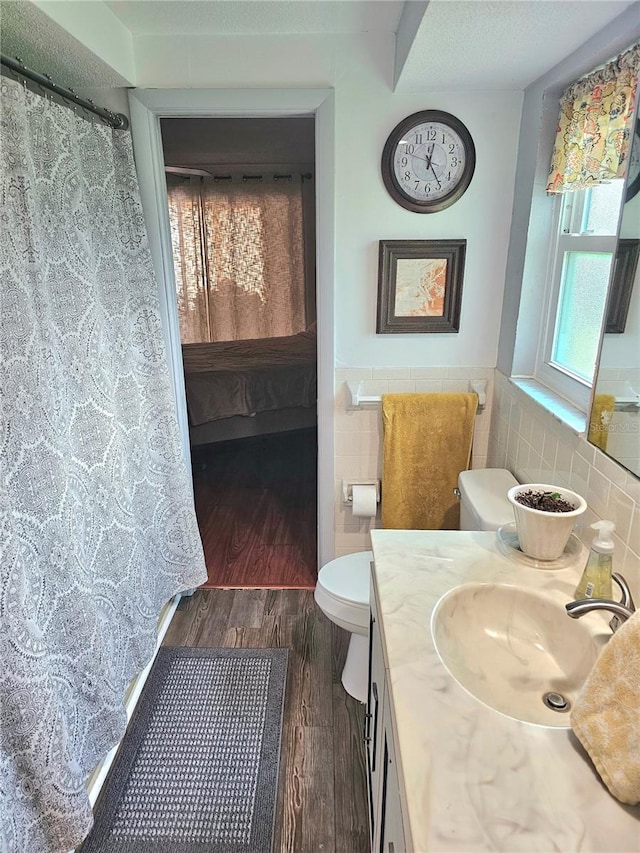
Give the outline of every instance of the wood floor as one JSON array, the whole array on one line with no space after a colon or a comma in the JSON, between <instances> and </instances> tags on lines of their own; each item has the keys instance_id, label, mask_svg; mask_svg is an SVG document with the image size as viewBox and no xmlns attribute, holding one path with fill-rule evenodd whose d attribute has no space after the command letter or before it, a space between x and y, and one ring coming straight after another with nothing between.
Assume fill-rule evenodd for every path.
<instances>
[{"instance_id":1,"label":"wood floor","mask_svg":"<svg viewBox=\"0 0 640 853\"><path fill-rule=\"evenodd\" d=\"M209 579L204 588L314 588L317 575L317 511L316 507L317 477L317 430L300 430L193 448L192 456L196 512L204 549Z\"/></svg>"},{"instance_id":2,"label":"wood floor","mask_svg":"<svg viewBox=\"0 0 640 853\"><path fill-rule=\"evenodd\" d=\"M182 599L164 640L164 645L180 645L257 648L282 647L289 649L289 656L274 848L274 853L369 853L367 816L364 744L362 738L365 707L347 695L340 684L340 675L348 642L348 634L330 623L315 605L311 591L300 590L200 590L191 597Z\"/></svg>"}]
</instances>

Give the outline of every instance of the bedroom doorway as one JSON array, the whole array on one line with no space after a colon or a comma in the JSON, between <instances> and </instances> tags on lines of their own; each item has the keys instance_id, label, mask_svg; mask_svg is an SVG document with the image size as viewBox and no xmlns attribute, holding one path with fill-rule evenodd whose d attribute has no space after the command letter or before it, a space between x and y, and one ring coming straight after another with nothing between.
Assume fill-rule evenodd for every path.
<instances>
[{"instance_id":1,"label":"bedroom doorway","mask_svg":"<svg viewBox=\"0 0 640 853\"><path fill-rule=\"evenodd\" d=\"M314 588L317 576L317 418L315 282L315 185L314 116L279 118L167 118L160 121L167 185L178 312L185 379L195 503L208 571L206 587Z\"/></svg>"}]
</instances>

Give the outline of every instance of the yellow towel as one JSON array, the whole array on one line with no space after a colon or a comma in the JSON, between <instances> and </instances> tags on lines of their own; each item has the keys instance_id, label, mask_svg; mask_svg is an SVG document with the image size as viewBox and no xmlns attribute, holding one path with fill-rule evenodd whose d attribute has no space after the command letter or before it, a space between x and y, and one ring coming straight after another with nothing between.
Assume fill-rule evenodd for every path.
<instances>
[{"instance_id":1,"label":"yellow towel","mask_svg":"<svg viewBox=\"0 0 640 853\"><path fill-rule=\"evenodd\" d=\"M571 713L571 725L576 735L588 753L601 777L613 795L623 803L634 805L640 802L640 610L617 630L603 649L578 698Z\"/></svg>"},{"instance_id":2,"label":"yellow towel","mask_svg":"<svg viewBox=\"0 0 640 853\"><path fill-rule=\"evenodd\" d=\"M588 440L602 450L606 450L608 434L608 426L614 411L615 401L615 396L608 394L595 394L591 412L588 434Z\"/></svg>"},{"instance_id":3,"label":"yellow towel","mask_svg":"<svg viewBox=\"0 0 640 853\"><path fill-rule=\"evenodd\" d=\"M430 393L426 394L385 394L382 398L383 431L382 527L392 529L457 529L459 525L459 505L454 493L460 471L468 469L470 459L475 416L478 398L473 393Z\"/></svg>"}]
</instances>

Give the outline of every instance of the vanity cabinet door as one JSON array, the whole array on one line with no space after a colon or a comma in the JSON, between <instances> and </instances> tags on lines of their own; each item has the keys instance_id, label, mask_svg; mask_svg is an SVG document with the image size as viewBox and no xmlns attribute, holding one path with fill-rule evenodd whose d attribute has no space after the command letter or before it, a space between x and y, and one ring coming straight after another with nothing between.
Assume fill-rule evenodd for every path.
<instances>
[{"instance_id":1,"label":"vanity cabinet door","mask_svg":"<svg viewBox=\"0 0 640 853\"><path fill-rule=\"evenodd\" d=\"M370 816L370 825L372 845L376 837L378 817L380 813L380 798L383 769L381 754L383 729L383 706L385 686L385 671L383 653L373 587L370 591L371 608L369 638L369 678L367 707L365 719L365 735Z\"/></svg>"},{"instance_id":2,"label":"vanity cabinet door","mask_svg":"<svg viewBox=\"0 0 640 853\"><path fill-rule=\"evenodd\" d=\"M382 769L380 827L380 840L379 847L373 848L381 853L405 853L404 831L403 826L399 788L399 782L392 736L388 693L385 691L384 712L384 718L386 722L384 727L382 749Z\"/></svg>"}]
</instances>

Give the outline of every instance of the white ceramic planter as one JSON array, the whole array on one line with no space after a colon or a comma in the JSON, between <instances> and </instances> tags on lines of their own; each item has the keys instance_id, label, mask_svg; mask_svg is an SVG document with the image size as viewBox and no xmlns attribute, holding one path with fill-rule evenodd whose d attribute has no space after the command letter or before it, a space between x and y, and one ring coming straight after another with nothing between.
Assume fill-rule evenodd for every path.
<instances>
[{"instance_id":1,"label":"white ceramic planter","mask_svg":"<svg viewBox=\"0 0 640 853\"><path fill-rule=\"evenodd\" d=\"M523 484L511 488L506 495L513 507L520 548L527 555L538 560L549 561L558 559L564 551L576 520L584 513L587 507L586 501L576 493L558 486L546 484ZM529 491L541 491L558 493L561 497L575 507L574 511L561 513L543 511L524 506L514 499L517 494Z\"/></svg>"}]
</instances>

